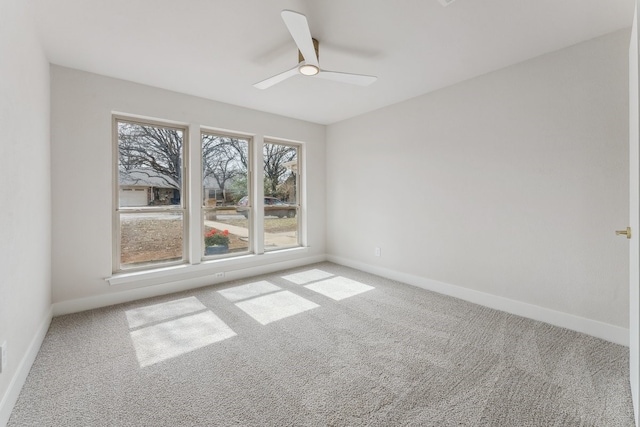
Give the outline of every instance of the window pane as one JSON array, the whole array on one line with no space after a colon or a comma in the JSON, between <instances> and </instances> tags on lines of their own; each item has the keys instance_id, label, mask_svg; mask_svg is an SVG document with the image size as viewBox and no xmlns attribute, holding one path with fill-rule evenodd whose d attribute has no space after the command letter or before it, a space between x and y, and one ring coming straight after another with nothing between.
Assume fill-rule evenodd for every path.
<instances>
[{"instance_id":1,"label":"window pane","mask_svg":"<svg viewBox=\"0 0 640 427\"><path fill-rule=\"evenodd\" d=\"M183 143L183 130L157 126L118 121L118 159L119 207L170 206L181 206Z\"/></svg>"},{"instance_id":2,"label":"window pane","mask_svg":"<svg viewBox=\"0 0 640 427\"><path fill-rule=\"evenodd\" d=\"M244 197L248 195L248 173L249 151L249 141L246 139L202 133L203 184L203 207L214 207L218 205L234 205Z\"/></svg>"},{"instance_id":3,"label":"window pane","mask_svg":"<svg viewBox=\"0 0 640 427\"><path fill-rule=\"evenodd\" d=\"M264 158L264 195L277 198L284 202L297 205L297 182L298 160L298 147L285 145L274 143L265 143L263 156Z\"/></svg>"},{"instance_id":4,"label":"window pane","mask_svg":"<svg viewBox=\"0 0 640 427\"><path fill-rule=\"evenodd\" d=\"M223 209L211 211L206 211L203 227L204 233L203 255L208 256L231 253L240 253L249 251L249 234L248 219L238 213L231 206L231 209ZM226 248L212 248L212 246L226 246Z\"/></svg>"},{"instance_id":5,"label":"window pane","mask_svg":"<svg viewBox=\"0 0 640 427\"><path fill-rule=\"evenodd\" d=\"M299 245L298 232L298 211L298 147L274 143L265 143L263 155L264 159L264 238L265 250L270 250Z\"/></svg>"},{"instance_id":6,"label":"window pane","mask_svg":"<svg viewBox=\"0 0 640 427\"><path fill-rule=\"evenodd\" d=\"M230 253L247 252L249 248L250 230L248 218L250 214L248 173L249 167L249 139L207 133L203 133L201 137L202 141L202 165L203 169L202 202L204 213L204 231L205 237L203 247L203 256L211 256L223 253ZM220 245L220 243L228 243L228 249L212 248ZM228 235L223 234L226 230Z\"/></svg>"},{"instance_id":7,"label":"window pane","mask_svg":"<svg viewBox=\"0 0 640 427\"><path fill-rule=\"evenodd\" d=\"M269 214L265 211L264 226L265 250L270 250L298 245L298 223L297 208L292 206L289 215L295 215L292 217L280 217Z\"/></svg>"},{"instance_id":8,"label":"window pane","mask_svg":"<svg viewBox=\"0 0 640 427\"><path fill-rule=\"evenodd\" d=\"M183 236L184 222L182 213L149 212L149 213L120 213L121 247L121 257L120 261L122 268L129 268L172 261L180 261L183 257Z\"/></svg>"}]
</instances>

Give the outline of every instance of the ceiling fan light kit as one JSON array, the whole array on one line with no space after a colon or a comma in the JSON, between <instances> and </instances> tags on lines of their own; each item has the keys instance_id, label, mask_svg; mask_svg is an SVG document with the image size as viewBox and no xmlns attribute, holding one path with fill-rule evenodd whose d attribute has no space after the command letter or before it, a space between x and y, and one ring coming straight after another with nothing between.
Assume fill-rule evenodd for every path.
<instances>
[{"instance_id":1,"label":"ceiling fan light kit","mask_svg":"<svg viewBox=\"0 0 640 427\"><path fill-rule=\"evenodd\" d=\"M312 38L306 16L297 12L288 10L282 10L281 15L283 20L298 48L298 56L299 64L294 68L283 72L254 84L254 87L261 89L266 89L291 77L299 73L305 76L317 76L324 79L345 83L366 86L377 80L377 77L373 76L330 71L321 69L319 63L319 44L317 40Z\"/></svg>"},{"instance_id":2,"label":"ceiling fan light kit","mask_svg":"<svg viewBox=\"0 0 640 427\"><path fill-rule=\"evenodd\" d=\"M298 71L302 74L306 76L312 76L317 74L320 72L319 68L313 65L307 64L303 64L298 67Z\"/></svg>"}]
</instances>

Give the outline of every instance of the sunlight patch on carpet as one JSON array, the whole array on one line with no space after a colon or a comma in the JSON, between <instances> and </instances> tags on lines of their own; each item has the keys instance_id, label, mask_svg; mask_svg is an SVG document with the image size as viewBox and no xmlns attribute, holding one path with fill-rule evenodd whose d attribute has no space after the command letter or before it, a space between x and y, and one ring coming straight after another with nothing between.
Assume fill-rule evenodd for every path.
<instances>
[{"instance_id":1,"label":"sunlight patch on carpet","mask_svg":"<svg viewBox=\"0 0 640 427\"><path fill-rule=\"evenodd\" d=\"M132 309L125 312L127 319L130 328L136 328L148 324L185 315L207 309L197 298L192 296L190 297L158 304Z\"/></svg>"},{"instance_id":2,"label":"sunlight patch on carpet","mask_svg":"<svg viewBox=\"0 0 640 427\"><path fill-rule=\"evenodd\" d=\"M319 269L313 269L285 276L283 278L296 284L300 285L328 278L335 275Z\"/></svg>"},{"instance_id":3,"label":"sunlight patch on carpet","mask_svg":"<svg viewBox=\"0 0 640 427\"><path fill-rule=\"evenodd\" d=\"M234 336L237 334L210 310L202 313L176 319L130 332L140 367L146 367L187 353Z\"/></svg>"},{"instance_id":4,"label":"sunlight patch on carpet","mask_svg":"<svg viewBox=\"0 0 640 427\"><path fill-rule=\"evenodd\" d=\"M306 288L326 296L335 300L340 300L354 296L376 288L347 278L339 276L319 282L307 285L304 287Z\"/></svg>"},{"instance_id":5,"label":"sunlight patch on carpet","mask_svg":"<svg viewBox=\"0 0 640 427\"><path fill-rule=\"evenodd\" d=\"M263 325L289 317L317 307L318 305L289 291L284 291L255 298L234 304L252 317L257 321Z\"/></svg>"},{"instance_id":6,"label":"sunlight patch on carpet","mask_svg":"<svg viewBox=\"0 0 640 427\"><path fill-rule=\"evenodd\" d=\"M218 291L219 295L220 294L230 301L234 302L281 290L281 288L267 281L260 281L258 282L250 283L246 285L238 286L231 288Z\"/></svg>"}]
</instances>

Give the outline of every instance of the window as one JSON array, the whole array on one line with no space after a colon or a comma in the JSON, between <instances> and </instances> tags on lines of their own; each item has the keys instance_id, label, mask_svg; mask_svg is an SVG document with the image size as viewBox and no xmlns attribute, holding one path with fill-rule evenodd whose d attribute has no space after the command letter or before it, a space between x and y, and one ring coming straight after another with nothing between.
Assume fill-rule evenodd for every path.
<instances>
[{"instance_id":1,"label":"window","mask_svg":"<svg viewBox=\"0 0 640 427\"><path fill-rule=\"evenodd\" d=\"M299 232L300 223L299 218L300 205L299 196L299 146L273 142L265 142L263 152L264 178L264 247L267 251L300 245Z\"/></svg>"},{"instance_id":2,"label":"window","mask_svg":"<svg viewBox=\"0 0 640 427\"><path fill-rule=\"evenodd\" d=\"M250 163L250 140L246 138L222 135L202 131L201 136L202 160L202 193L203 231L204 235L203 256L207 257L248 252L252 247L250 195L249 175Z\"/></svg>"},{"instance_id":3,"label":"window","mask_svg":"<svg viewBox=\"0 0 640 427\"><path fill-rule=\"evenodd\" d=\"M138 271L179 264L197 264L241 255L258 254L301 245L301 179L300 162L301 144L256 138L221 131L191 127L201 138L189 138L189 126L166 122L115 115L113 119L114 147L113 243L113 272Z\"/></svg>"},{"instance_id":4,"label":"window","mask_svg":"<svg viewBox=\"0 0 640 427\"><path fill-rule=\"evenodd\" d=\"M183 176L187 171L184 164L187 135L187 128L157 123L135 121L115 116L114 121L117 156L117 189L114 193L114 271L143 268L160 264L180 263L185 261L187 240L186 235L187 202Z\"/></svg>"}]
</instances>

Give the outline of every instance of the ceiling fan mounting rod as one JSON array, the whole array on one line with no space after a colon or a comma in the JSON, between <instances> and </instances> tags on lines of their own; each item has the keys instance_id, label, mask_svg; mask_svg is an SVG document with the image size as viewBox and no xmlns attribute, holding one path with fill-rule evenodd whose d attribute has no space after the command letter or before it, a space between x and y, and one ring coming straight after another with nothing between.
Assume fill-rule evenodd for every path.
<instances>
[{"instance_id":1,"label":"ceiling fan mounting rod","mask_svg":"<svg viewBox=\"0 0 640 427\"><path fill-rule=\"evenodd\" d=\"M317 39L313 38L312 39L312 40L316 56L316 57L319 61L319 43ZM305 59L299 49L298 52L298 63L305 61Z\"/></svg>"}]
</instances>

